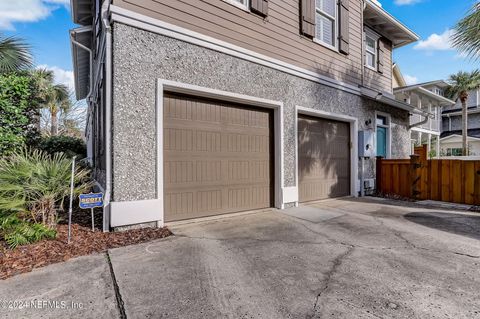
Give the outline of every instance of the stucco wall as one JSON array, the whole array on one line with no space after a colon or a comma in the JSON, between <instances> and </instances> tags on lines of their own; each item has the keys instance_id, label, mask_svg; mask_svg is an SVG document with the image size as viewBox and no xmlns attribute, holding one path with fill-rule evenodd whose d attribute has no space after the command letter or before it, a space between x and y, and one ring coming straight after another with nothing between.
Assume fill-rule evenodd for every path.
<instances>
[{"instance_id":1,"label":"stucco wall","mask_svg":"<svg viewBox=\"0 0 480 319\"><path fill-rule=\"evenodd\" d=\"M164 79L284 102L284 148L285 186L295 186L295 154L294 109L296 105L357 117L359 121L359 129L364 129L366 119L374 120L375 110L392 113L392 155L396 157L407 158L410 146L409 135L405 128L408 123L408 113L370 100L250 62L211 50L121 24L115 23L113 29L113 198L116 201L148 199L156 197L155 176L156 147L155 118L155 94L156 78ZM371 177L374 165L371 161L368 165Z\"/></svg>"}]
</instances>

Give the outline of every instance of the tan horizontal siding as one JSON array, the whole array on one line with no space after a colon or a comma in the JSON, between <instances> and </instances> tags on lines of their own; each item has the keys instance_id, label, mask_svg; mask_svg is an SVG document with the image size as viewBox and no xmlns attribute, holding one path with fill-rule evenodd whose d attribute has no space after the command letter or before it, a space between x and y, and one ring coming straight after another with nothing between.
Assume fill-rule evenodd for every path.
<instances>
[{"instance_id":1,"label":"tan horizontal siding","mask_svg":"<svg viewBox=\"0 0 480 319\"><path fill-rule=\"evenodd\" d=\"M207 35L285 62L347 82L354 84L361 84L361 49L362 45L361 34L363 27L361 20L361 0L350 0L350 54L346 56L322 46L305 37L301 36L299 30L299 0L269 0L269 6L268 17L265 19L236 7L222 0L114 0L113 4L139 13ZM391 92L391 70L387 70L384 75L376 77L372 83L380 83L383 87L388 81ZM385 63L386 69L392 64L391 64Z\"/></svg>"}]
</instances>

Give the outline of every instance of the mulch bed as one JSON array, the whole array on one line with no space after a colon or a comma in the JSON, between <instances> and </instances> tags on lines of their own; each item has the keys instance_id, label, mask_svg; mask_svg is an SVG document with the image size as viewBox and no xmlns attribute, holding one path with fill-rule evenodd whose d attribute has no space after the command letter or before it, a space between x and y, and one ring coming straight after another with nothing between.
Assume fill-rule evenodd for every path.
<instances>
[{"instance_id":1,"label":"mulch bed","mask_svg":"<svg viewBox=\"0 0 480 319\"><path fill-rule=\"evenodd\" d=\"M375 193L374 196L382 198L396 200L410 202L416 202L416 200L408 197L404 197L396 194L384 193Z\"/></svg>"},{"instance_id":2,"label":"mulch bed","mask_svg":"<svg viewBox=\"0 0 480 319\"><path fill-rule=\"evenodd\" d=\"M54 240L45 240L32 244L21 246L14 250L9 249L4 241L0 241L0 280L22 273L29 272L36 268L42 267L51 264L65 261L71 258L96 253L103 252L109 249L124 246L141 243L157 239L164 238L173 234L166 228L148 228L136 229L120 232L114 232L104 233L97 227L92 233L91 226L90 212L85 211L81 212L74 212L72 220L72 234L71 243L67 245L68 226L63 222L57 226L57 238ZM95 218L95 226L101 228L101 213L96 211Z\"/></svg>"}]
</instances>

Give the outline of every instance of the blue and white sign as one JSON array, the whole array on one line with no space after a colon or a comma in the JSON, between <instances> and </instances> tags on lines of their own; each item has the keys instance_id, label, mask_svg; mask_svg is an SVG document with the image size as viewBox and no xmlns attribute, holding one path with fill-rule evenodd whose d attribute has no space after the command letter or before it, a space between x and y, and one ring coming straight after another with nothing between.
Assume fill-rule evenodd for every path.
<instances>
[{"instance_id":1,"label":"blue and white sign","mask_svg":"<svg viewBox=\"0 0 480 319\"><path fill-rule=\"evenodd\" d=\"M103 207L103 193L90 193L88 194L80 194L79 197L79 207L82 209L89 209L97 207Z\"/></svg>"}]
</instances>

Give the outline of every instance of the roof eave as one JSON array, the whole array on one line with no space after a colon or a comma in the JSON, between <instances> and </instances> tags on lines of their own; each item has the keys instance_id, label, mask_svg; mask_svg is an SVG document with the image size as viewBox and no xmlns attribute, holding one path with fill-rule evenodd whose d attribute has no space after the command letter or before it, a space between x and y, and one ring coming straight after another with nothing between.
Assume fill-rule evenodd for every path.
<instances>
[{"instance_id":1,"label":"roof eave","mask_svg":"<svg viewBox=\"0 0 480 319\"><path fill-rule=\"evenodd\" d=\"M91 25L92 20L93 16L91 10L90 11L92 4L92 0L70 0L70 2L72 21L76 24L78 24L84 26ZM87 10L82 10L81 6L82 7L87 8Z\"/></svg>"},{"instance_id":2,"label":"roof eave","mask_svg":"<svg viewBox=\"0 0 480 319\"><path fill-rule=\"evenodd\" d=\"M440 102L440 106L449 106L457 104L455 102L451 100L428 90L420 86L413 86L409 87L401 87L393 89L394 93L401 93L415 91L419 90L419 93L427 96L430 98Z\"/></svg>"},{"instance_id":3,"label":"roof eave","mask_svg":"<svg viewBox=\"0 0 480 319\"><path fill-rule=\"evenodd\" d=\"M92 28L90 27L81 27L74 29L70 30L70 41L72 57L73 66L74 74L74 82L75 96L77 100L81 100L87 97L87 93L86 95L87 90L85 89L88 84L88 79L86 82L81 80L79 77L80 72L79 71L81 66L78 60L79 54L86 54L83 49L79 49L73 42L73 40L77 41L76 36L79 33L87 32L91 32Z\"/></svg>"},{"instance_id":4,"label":"roof eave","mask_svg":"<svg viewBox=\"0 0 480 319\"><path fill-rule=\"evenodd\" d=\"M386 22L397 28L402 36L401 38L390 35L382 34L390 39L394 44L394 48L399 48L418 41L420 38L418 35L402 23L381 7L372 0L365 0L365 8L372 9L375 13L384 18ZM381 30L375 30L377 31L381 33Z\"/></svg>"},{"instance_id":5,"label":"roof eave","mask_svg":"<svg viewBox=\"0 0 480 319\"><path fill-rule=\"evenodd\" d=\"M394 107L400 109L407 111L412 114L417 114L430 117L432 114L421 110L411 105L397 100L393 98L389 97L381 92L376 91L366 87L360 87L362 95L372 100L374 100Z\"/></svg>"}]
</instances>

